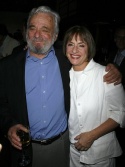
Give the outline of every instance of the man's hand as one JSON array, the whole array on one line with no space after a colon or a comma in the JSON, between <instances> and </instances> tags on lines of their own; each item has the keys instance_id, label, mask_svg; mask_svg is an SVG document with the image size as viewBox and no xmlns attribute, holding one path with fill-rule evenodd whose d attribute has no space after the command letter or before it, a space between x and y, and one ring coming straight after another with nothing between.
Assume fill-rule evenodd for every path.
<instances>
[{"instance_id":1,"label":"man's hand","mask_svg":"<svg viewBox=\"0 0 125 167\"><path fill-rule=\"evenodd\" d=\"M26 132L27 132L27 130L23 125L19 124L13 126L9 129L8 134L8 138L12 145L16 148L20 150L22 149L22 144L21 144L19 136L17 135L17 131L22 130Z\"/></svg>"},{"instance_id":2,"label":"man's hand","mask_svg":"<svg viewBox=\"0 0 125 167\"><path fill-rule=\"evenodd\" d=\"M117 85L121 83L122 79L122 75L115 65L111 64L109 64L105 67L107 68L105 69L108 73L105 75L104 76L104 82L108 83L106 84L114 83L114 85Z\"/></svg>"}]
</instances>

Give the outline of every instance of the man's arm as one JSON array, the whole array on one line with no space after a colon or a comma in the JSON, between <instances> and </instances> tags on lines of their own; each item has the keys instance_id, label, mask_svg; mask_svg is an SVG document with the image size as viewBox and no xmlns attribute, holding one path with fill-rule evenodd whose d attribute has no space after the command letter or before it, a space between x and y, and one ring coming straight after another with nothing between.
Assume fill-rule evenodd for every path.
<instances>
[{"instance_id":1,"label":"man's arm","mask_svg":"<svg viewBox=\"0 0 125 167\"><path fill-rule=\"evenodd\" d=\"M106 84L114 83L114 85L117 85L121 83L122 79L122 75L118 69L114 64L109 64L107 65L105 70L107 70L105 71L109 73L105 74L103 80L104 78L104 82L108 83Z\"/></svg>"}]
</instances>

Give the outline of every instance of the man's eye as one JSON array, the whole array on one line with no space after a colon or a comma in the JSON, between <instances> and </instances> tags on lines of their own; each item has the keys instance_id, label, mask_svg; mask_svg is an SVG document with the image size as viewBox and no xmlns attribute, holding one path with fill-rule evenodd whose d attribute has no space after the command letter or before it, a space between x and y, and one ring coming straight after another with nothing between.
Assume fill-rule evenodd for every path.
<instances>
[{"instance_id":1,"label":"man's eye","mask_svg":"<svg viewBox=\"0 0 125 167\"><path fill-rule=\"evenodd\" d=\"M35 27L29 27L29 30L35 30Z\"/></svg>"},{"instance_id":2,"label":"man's eye","mask_svg":"<svg viewBox=\"0 0 125 167\"><path fill-rule=\"evenodd\" d=\"M42 29L42 33L43 32L49 33L49 30L47 29Z\"/></svg>"},{"instance_id":3,"label":"man's eye","mask_svg":"<svg viewBox=\"0 0 125 167\"><path fill-rule=\"evenodd\" d=\"M43 32L50 32L47 30L43 30Z\"/></svg>"}]
</instances>

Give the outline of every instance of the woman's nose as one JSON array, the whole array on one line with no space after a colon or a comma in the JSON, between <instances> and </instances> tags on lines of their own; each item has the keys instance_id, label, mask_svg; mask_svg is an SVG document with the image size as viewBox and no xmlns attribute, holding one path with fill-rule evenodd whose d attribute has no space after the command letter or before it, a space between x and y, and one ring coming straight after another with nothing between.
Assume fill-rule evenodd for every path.
<instances>
[{"instance_id":1,"label":"woman's nose","mask_svg":"<svg viewBox=\"0 0 125 167\"><path fill-rule=\"evenodd\" d=\"M73 54L74 53L78 52L78 47L76 46L74 46L72 50Z\"/></svg>"}]
</instances>

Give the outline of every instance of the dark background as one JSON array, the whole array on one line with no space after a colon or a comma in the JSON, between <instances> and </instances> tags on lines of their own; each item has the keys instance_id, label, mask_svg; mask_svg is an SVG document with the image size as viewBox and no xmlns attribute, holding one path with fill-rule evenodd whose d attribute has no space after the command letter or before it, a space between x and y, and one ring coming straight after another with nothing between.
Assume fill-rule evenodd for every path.
<instances>
[{"instance_id":1,"label":"dark background","mask_svg":"<svg viewBox=\"0 0 125 167\"><path fill-rule=\"evenodd\" d=\"M91 31L95 39L96 44L97 48L97 52L99 56L97 56L97 60L102 62L103 61L104 62L107 57L108 50L113 39L113 30L119 25L125 25L125 0L0 0L0 23L4 23L9 31L13 35L14 32L19 30L21 28L22 20L27 17L29 12L32 8L37 7L42 5L46 5L57 11L60 15L61 17L60 28L60 32L59 39L61 39L62 41L65 32L69 27L77 24L82 25L86 25ZM10 167L10 163L9 144L7 140L2 138L1 140L1 132L0 134L0 141L3 145L3 149L1 153L0 154L0 167ZM116 166L119 167L121 166Z\"/></svg>"},{"instance_id":2,"label":"dark background","mask_svg":"<svg viewBox=\"0 0 125 167\"><path fill-rule=\"evenodd\" d=\"M125 22L125 10L124 5L125 1L123 0L1 0L0 3L0 11L22 12L25 13L29 12L33 7L36 7L41 5L45 5L49 6L55 10L57 10L61 16L65 9L65 5L67 2L68 6L70 4L73 4L69 7L73 9L74 8L73 5L77 5L76 10L77 14L80 16L80 20L83 20L88 23L99 21L116 22ZM64 6L64 10L62 11L59 9L61 5ZM79 20L79 17L76 18Z\"/></svg>"},{"instance_id":3,"label":"dark background","mask_svg":"<svg viewBox=\"0 0 125 167\"><path fill-rule=\"evenodd\" d=\"M5 0L1 0L0 3L0 12L2 12L2 14L0 14L0 22L4 22L12 33L18 29L20 25L19 24L23 18L27 16L29 12L33 7L37 7L41 5L45 5L49 6L60 14L61 18L60 29L60 37L61 39L64 33L67 29L68 28L73 25L79 24L83 25L84 24L95 29L95 27L96 29L98 24L106 24L112 28L113 27L120 24L125 24L125 8L124 6L125 0Z\"/></svg>"}]
</instances>

